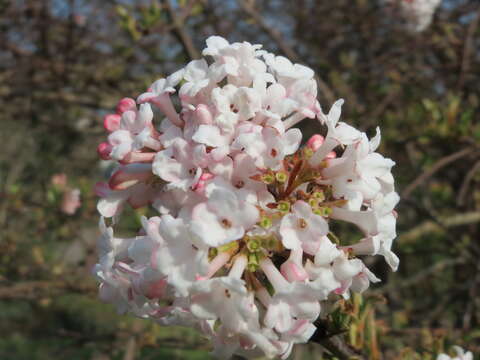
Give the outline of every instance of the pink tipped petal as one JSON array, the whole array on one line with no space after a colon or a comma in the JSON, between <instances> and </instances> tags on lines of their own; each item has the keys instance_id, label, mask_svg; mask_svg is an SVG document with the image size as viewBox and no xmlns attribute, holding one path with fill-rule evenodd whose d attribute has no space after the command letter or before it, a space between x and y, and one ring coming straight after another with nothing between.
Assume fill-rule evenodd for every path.
<instances>
[{"instance_id":1,"label":"pink tipped petal","mask_svg":"<svg viewBox=\"0 0 480 360\"><path fill-rule=\"evenodd\" d=\"M317 151L324 141L324 137L318 134L314 134L307 142L307 145L311 150L316 151Z\"/></svg>"},{"instance_id":2,"label":"pink tipped petal","mask_svg":"<svg viewBox=\"0 0 480 360\"><path fill-rule=\"evenodd\" d=\"M104 143L100 143L97 148L97 152L99 156L102 160L107 160L111 159L110 154L112 150L112 146L108 143L106 142L102 142Z\"/></svg>"},{"instance_id":3,"label":"pink tipped petal","mask_svg":"<svg viewBox=\"0 0 480 360\"><path fill-rule=\"evenodd\" d=\"M136 109L136 103L134 99L130 98L124 98L120 100L117 105L116 110L118 114L122 114L127 111Z\"/></svg>"}]
</instances>

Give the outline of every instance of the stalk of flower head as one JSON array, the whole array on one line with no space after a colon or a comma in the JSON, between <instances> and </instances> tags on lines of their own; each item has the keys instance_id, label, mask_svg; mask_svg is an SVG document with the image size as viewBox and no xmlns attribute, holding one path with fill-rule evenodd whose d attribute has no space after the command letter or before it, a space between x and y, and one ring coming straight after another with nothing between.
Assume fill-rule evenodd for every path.
<instances>
[{"instance_id":1,"label":"stalk of flower head","mask_svg":"<svg viewBox=\"0 0 480 360\"><path fill-rule=\"evenodd\" d=\"M129 98L120 101L116 114L106 116L104 123L110 134L97 150L101 158L117 161L118 166L107 183L97 184L102 235L98 243L99 262L93 270L100 283L101 299L116 305L118 310L169 325L193 326L211 338L215 354L225 357L235 354L249 356L287 357L295 344L307 342L315 330L314 322L319 317L322 304L366 290L371 282L379 281L358 256L382 255L395 271L399 261L390 248L396 235L394 207L398 201L391 172L394 162L376 152L380 139L380 131L372 138L340 120L343 100L337 101L325 115L317 102L317 89L312 70L246 42L231 44L221 37L209 37L203 55L211 58L191 61L187 66L166 78L155 81L149 89L138 97L139 107ZM127 239L115 238L113 227L106 225L104 218L115 218L117 223L126 202L135 208L151 204L159 215L143 220L137 236ZM291 126L304 119L315 119L328 130L324 135L314 134L302 148L302 132ZM347 244L331 227L336 220L350 222L359 228L358 244ZM157 107L162 116L154 120L152 106ZM180 105L176 110L171 99L177 93Z\"/></svg>"}]
</instances>

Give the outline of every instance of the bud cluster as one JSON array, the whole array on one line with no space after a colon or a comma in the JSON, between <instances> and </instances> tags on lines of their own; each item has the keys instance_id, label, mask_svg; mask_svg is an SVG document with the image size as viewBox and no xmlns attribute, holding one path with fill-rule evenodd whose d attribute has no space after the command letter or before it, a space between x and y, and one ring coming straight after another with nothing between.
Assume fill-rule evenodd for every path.
<instances>
[{"instance_id":1,"label":"bud cluster","mask_svg":"<svg viewBox=\"0 0 480 360\"><path fill-rule=\"evenodd\" d=\"M380 254L395 271L399 260L391 250L395 234L397 196L391 171L394 162L375 152L380 142L380 130L370 141L366 134L339 120L343 100L338 100L325 115L317 99L317 86L311 69L265 51L247 42L230 44L220 36L209 37L203 53L209 59L194 60L167 78L157 80L135 101L127 98L119 102L116 114L107 115L103 123L110 136L97 148L101 158L119 162L108 183L98 183L101 238L98 242L99 261L93 270L100 283L101 300L115 304L120 312L129 312L165 325L194 326L212 340L215 355L222 358L237 354L249 357L260 355L288 357L294 344L307 342L315 331L314 320L327 314L325 301L348 297L351 291L362 292L379 280L362 261L363 256ZM143 226L134 238L115 238L113 227L107 225L106 218L118 219L122 208L126 203L135 208L151 204L159 215L142 219ZM305 118L316 119L326 127L326 135L313 135L301 148L302 133L294 125ZM358 241L348 243L335 233L334 222L350 222L359 228ZM154 125L154 109L162 121Z\"/></svg>"}]
</instances>

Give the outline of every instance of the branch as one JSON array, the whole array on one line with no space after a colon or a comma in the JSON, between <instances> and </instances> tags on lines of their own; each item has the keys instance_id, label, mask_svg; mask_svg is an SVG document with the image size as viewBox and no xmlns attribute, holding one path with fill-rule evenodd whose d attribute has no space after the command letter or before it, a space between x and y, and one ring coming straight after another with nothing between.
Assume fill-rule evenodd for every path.
<instances>
[{"instance_id":1,"label":"branch","mask_svg":"<svg viewBox=\"0 0 480 360\"><path fill-rule=\"evenodd\" d=\"M457 204L461 206L464 205L470 183L476 174L476 173L480 171L480 161L478 161L469 171L465 177L460 188L457 199Z\"/></svg>"},{"instance_id":2,"label":"branch","mask_svg":"<svg viewBox=\"0 0 480 360\"><path fill-rule=\"evenodd\" d=\"M436 273L440 274L444 270L449 267L465 263L466 259L462 257L452 259L448 259L438 262L426 269L417 273L411 277L399 282L390 282L389 284L377 289L371 291L372 294L384 294L390 290L394 289L396 292L400 289L412 286L418 283Z\"/></svg>"},{"instance_id":3,"label":"branch","mask_svg":"<svg viewBox=\"0 0 480 360\"><path fill-rule=\"evenodd\" d=\"M0 299L5 300L15 300L19 299L34 300L44 296L52 296L59 293L70 292L85 294L92 294L97 292L97 286L89 282L83 284L79 282L75 282L72 279L72 282L60 281L30 281L22 282L9 286L0 286Z\"/></svg>"},{"instance_id":4,"label":"branch","mask_svg":"<svg viewBox=\"0 0 480 360\"><path fill-rule=\"evenodd\" d=\"M480 222L480 211L470 212L449 216L444 217L438 220L438 223L433 221L427 221L417 226L416 227L400 236L397 241L404 243L408 243L413 241L425 234L435 232L442 232L447 228L470 224Z\"/></svg>"},{"instance_id":5,"label":"branch","mask_svg":"<svg viewBox=\"0 0 480 360\"><path fill-rule=\"evenodd\" d=\"M325 338L317 337L318 330L309 341L313 342L318 343L339 359L342 360L349 360L356 359L361 360L366 359L358 353L345 342L341 335L337 335Z\"/></svg>"},{"instance_id":6,"label":"branch","mask_svg":"<svg viewBox=\"0 0 480 360\"><path fill-rule=\"evenodd\" d=\"M468 28L465 40L463 52L462 57L462 61L460 73L457 85L457 89L461 90L465 82L466 76L469 71L470 67L471 54L473 49L474 36L480 20L480 6L478 6L478 9L473 20L471 22Z\"/></svg>"},{"instance_id":7,"label":"branch","mask_svg":"<svg viewBox=\"0 0 480 360\"><path fill-rule=\"evenodd\" d=\"M425 171L406 187L401 196L404 198L408 198L415 189L421 185L432 176L441 169L446 166L453 162L474 152L475 148L466 148L447 156L442 158L435 163L431 168Z\"/></svg>"},{"instance_id":8,"label":"branch","mask_svg":"<svg viewBox=\"0 0 480 360\"><path fill-rule=\"evenodd\" d=\"M194 45L193 41L191 37L185 29L184 22L185 16L181 17L177 16L176 9L172 5L171 0L164 0L164 4L167 10L170 17L172 23L174 27L173 32L174 35L183 46L186 52L190 59L196 59L200 57L200 54Z\"/></svg>"},{"instance_id":9,"label":"branch","mask_svg":"<svg viewBox=\"0 0 480 360\"><path fill-rule=\"evenodd\" d=\"M244 0L238 0L239 5L249 16L253 18L258 25L264 30L277 45L280 50L289 58L295 62L303 62L298 54L284 41L281 33L276 29L268 25L264 19L254 7L253 2ZM333 103L335 100L335 96L333 92L325 82L318 77L318 75L315 75L315 79L317 82L319 88L328 102Z\"/></svg>"},{"instance_id":10,"label":"branch","mask_svg":"<svg viewBox=\"0 0 480 360\"><path fill-rule=\"evenodd\" d=\"M318 343L322 346L332 354L341 360L350 360L355 359L362 360L366 359L364 356L348 344L346 342L342 334L329 334L323 321L318 319L315 323L317 330L310 339L310 342Z\"/></svg>"}]
</instances>

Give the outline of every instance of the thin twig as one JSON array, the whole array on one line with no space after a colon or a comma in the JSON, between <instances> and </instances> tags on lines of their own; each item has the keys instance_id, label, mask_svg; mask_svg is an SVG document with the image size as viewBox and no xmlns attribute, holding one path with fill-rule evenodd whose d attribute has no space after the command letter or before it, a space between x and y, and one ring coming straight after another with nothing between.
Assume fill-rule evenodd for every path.
<instances>
[{"instance_id":1,"label":"thin twig","mask_svg":"<svg viewBox=\"0 0 480 360\"><path fill-rule=\"evenodd\" d=\"M196 59L200 57L200 54L194 45L193 41L191 37L186 30L184 23L185 16L181 17L177 16L177 11L173 6L170 0L164 0L164 4L167 10L171 20L174 26L173 33L174 35L179 41L183 46L186 52L190 59Z\"/></svg>"},{"instance_id":2,"label":"thin twig","mask_svg":"<svg viewBox=\"0 0 480 360\"><path fill-rule=\"evenodd\" d=\"M319 344L329 351L332 355L336 356L339 360L349 360L356 359L360 360L365 359L364 357L347 344L341 335L329 336L324 336L317 330L309 341L314 342Z\"/></svg>"},{"instance_id":3,"label":"thin twig","mask_svg":"<svg viewBox=\"0 0 480 360\"><path fill-rule=\"evenodd\" d=\"M22 282L9 286L0 286L0 299L5 300L16 300L18 299L33 300L46 296L52 296L59 293L68 292L86 294L94 294L97 290L97 286L91 283L81 283L73 281L69 282L63 281L30 281L26 282Z\"/></svg>"},{"instance_id":4,"label":"thin twig","mask_svg":"<svg viewBox=\"0 0 480 360\"><path fill-rule=\"evenodd\" d=\"M426 269L417 273L413 276L402 281L398 282L390 282L389 284L377 289L371 291L372 294L384 294L390 290L394 289L396 291L400 289L412 286L417 284L427 278L431 275L437 273L441 273L445 268L459 264L465 263L466 261L464 257L460 257L453 259L448 259L438 262Z\"/></svg>"},{"instance_id":5,"label":"thin twig","mask_svg":"<svg viewBox=\"0 0 480 360\"><path fill-rule=\"evenodd\" d=\"M435 163L432 167L425 171L406 187L402 194L402 198L408 198L412 193L415 189L421 185L437 172L444 167L457 160L471 154L476 148L466 148L447 156L442 158Z\"/></svg>"},{"instance_id":6,"label":"thin twig","mask_svg":"<svg viewBox=\"0 0 480 360\"><path fill-rule=\"evenodd\" d=\"M397 241L403 244L408 243L414 241L423 235L430 233L438 232L442 232L445 228L449 228L459 226L471 224L475 223L480 222L480 211L474 211L461 214L454 215L448 216L438 219L438 223L431 221L426 221L400 236ZM440 227L439 222L441 225Z\"/></svg>"},{"instance_id":7,"label":"thin twig","mask_svg":"<svg viewBox=\"0 0 480 360\"><path fill-rule=\"evenodd\" d=\"M469 171L465 177L460 188L457 199L457 204L461 206L464 205L468 189L471 181L475 175L476 173L480 171L480 161L478 161Z\"/></svg>"},{"instance_id":8,"label":"thin twig","mask_svg":"<svg viewBox=\"0 0 480 360\"><path fill-rule=\"evenodd\" d=\"M471 22L468 28L465 40L462 57L462 61L460 73L457 85L457 89L461 90L463 87L468 73L470 69L471 55L473 50L474 36L480 20L480 4L474 18Z\"/></svg>"}]
</instances>

